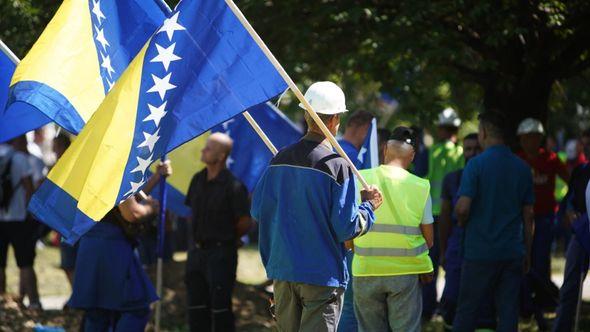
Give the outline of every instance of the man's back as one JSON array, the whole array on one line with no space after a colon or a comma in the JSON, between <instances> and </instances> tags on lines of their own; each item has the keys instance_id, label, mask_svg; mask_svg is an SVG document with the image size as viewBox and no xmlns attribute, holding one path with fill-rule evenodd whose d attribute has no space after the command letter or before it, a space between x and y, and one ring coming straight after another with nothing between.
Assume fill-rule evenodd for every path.
<instances>
[{"instance_id":1,"label":"man's back","mask_svg":"<svg viewBox=\"0 0 590 332\"><path fill-rule=\"evenodd\" d=\"M534 201L531 170L521 159L516 156L505 145L496 145L486 149L482 154L469 161L464 170L459 195L472 198L470 213L465 232L464 249L464 255L465 259L492 260L512 259L522 257L525 252L523 240L523 221L522 210L524 205L532 205Z\"/></svg>"},{"instance_id":2,"label":"man's back","mask_svg":"<svg viewBox=\"0 0 590 332\"><path fill-rule=\"evenodd\" d=\"M268 277L277 280L299 282L310 284L337 287L345 286L348 278L345 266L345 249L342 242L355 236L359 231L353 215L357 213L356 204L357 193L354 176L344 159L333 153L330 147L316 141L304 139L279 152L261 178L253 194L252 215L260 224L260 249L263 262L266 268Z\"/></svg>"}]
</instances>

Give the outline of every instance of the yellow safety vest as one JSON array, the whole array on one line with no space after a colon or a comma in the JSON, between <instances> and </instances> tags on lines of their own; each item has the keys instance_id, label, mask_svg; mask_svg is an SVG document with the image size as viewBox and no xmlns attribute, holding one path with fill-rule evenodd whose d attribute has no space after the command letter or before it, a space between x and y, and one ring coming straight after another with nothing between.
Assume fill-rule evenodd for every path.
<instances>
[{"instance_id":1,"label":"yellow safety vest","mask_svg":"<svg viewBox=\"0 0 590 332\"><path fill-rule=\"evenodd\" d=\"M431 146L429 150L428 167L428 174L426 177L430 182L431 186L432 210L434 216L438 216L440 213L441 203L440 199L442 190L442 182L447 174L460 169L464 166L463 150L461 146L450 141L439 143L437 143Z\"/></svg>"},{"instance_id":2,"label":"yellow safety vest","mask_svg":"<svg viewBox=\"0 0 590 332\"><path fill-rule=\"evenodd\" d=\"M428 247L419 227L422 219L430 188L429 181L418 177L401 168L386 165L382 165L376 168L360 171L368 183L377 185L383 193L384 201L381 207L375 212L376 220L370 231L363 236L354 239L355 257L354 255L352 272L353 276L388 276L427 273L433 271L433 266L428 254Z\"/></svg>"}]
</instances>

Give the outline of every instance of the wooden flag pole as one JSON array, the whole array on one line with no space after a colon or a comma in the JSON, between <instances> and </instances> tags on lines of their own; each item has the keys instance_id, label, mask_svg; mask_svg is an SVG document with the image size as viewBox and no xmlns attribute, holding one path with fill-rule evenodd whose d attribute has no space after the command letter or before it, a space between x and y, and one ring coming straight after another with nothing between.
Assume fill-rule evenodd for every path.
<instances>
[{"instance_id":1,"label":"wooden flag pole","mask_svg":"<svg viewBox=\"0 0 590 332\"><path fill-rule=\"evenodd\" d=\"M262 140L269 149L273 155L276 155L278 151L277 149L270 140L255 120L250 114L247 110L243 114L243 115L252 127Z\"/></svg>"},{"instance_id":2,"label":"wooden flag pole","mask_svg":"<svg viewBox=\"0 0 590 332\"><path fill-rule=\"evenodd\" d=\"M5 55L16 65L18 65L20 62L19 58L15 55L5 43L0 39L0 48Z\"/></svg>"},{"instance_id":3,"label":"wooden flag pole","mask_svg":"<svg viewBox=\"0 0 590 332\"><path fill-rule=\"evenodd\" d=\"M305 109L331 144L336 150L349 164L357 177L365 189L368 189L368 184L355 166L332 134L322 121L294 82L287 73L282 66L271 52L240 10L232 0L225 0L226 3L261 49L288 85L290 89L294 92L299 101L305 106Z\"/></svg>"}]
</instances>

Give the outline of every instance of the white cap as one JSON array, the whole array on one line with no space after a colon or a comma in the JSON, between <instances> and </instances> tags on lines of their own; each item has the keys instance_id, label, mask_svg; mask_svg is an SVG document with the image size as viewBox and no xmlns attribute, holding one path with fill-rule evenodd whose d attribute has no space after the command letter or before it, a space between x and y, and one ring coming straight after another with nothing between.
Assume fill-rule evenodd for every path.
<instances>
[{"instance_id":1,"label":"white cap","mask_svg":"<svg viewBox=\"0 0 590 332\"><path fill-rule=\"evenodd\" d=\"M345 95L340 87L332 82L326 81L323 81L312 84L305 93L305 98L311 105L317 114L337 114L347 112L345 101ZM304 105L300 102L299 107L305 109Z\"/></svg>"},{"instance_id":2,"label":"white cap","mask_svg":"<svg viewBox=\"0 0 590 332\"><path fill-rule=\"evenodd\" d=\"M525 118L519 125L517 131L517 135L520 135L532 133L544 134L544 129L542 124L539 120L532 118Z\"/></svg>"},{"instance_id":3,"label":"white cap","mask_svg":"<svg viewBox=\"0 0 590 332\"><path fill-rule=\"evenodd\" d=\"M461 124L461 120L458 116L454 109L453 109L449 107L449 108L444 109L439 115L438 120L438 125L441 126L448 126L459 127Z\"/></svg>"}]
</instances>

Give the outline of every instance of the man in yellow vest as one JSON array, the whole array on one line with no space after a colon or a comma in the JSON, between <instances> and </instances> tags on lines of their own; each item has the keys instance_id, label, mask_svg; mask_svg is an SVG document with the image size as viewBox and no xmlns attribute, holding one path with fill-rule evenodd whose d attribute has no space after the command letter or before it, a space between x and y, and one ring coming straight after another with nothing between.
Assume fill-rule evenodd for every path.
<instances>
[{"instance_id":1,"label":"man in yellow vest","mask_svg":"<svg viewBox=\"0 0 590 332\"><path fill-rule=\"evenodd\" d=\"M449 173L463 168L464 162L462 147L458 143L458 131L461 121L456 112L451 108L445 108L439 115L437 126L437 135L439 140L429 148L428 161L428 172L426 177L430 182L431 187L430 192L432 199L432 211L435 221L434 226L435 244L430 253L434 269L434 282L425 286L423 290L423 311L422 315L425 320L430 320L437 309L437 297L436 280L438 276L439 247L438 240L438 216L440 215L441 205L440 197L441 197L443 179Z\"/></svg>"},{"instance_id":2,"label":"man in yellow vest","mask_svg":"<svg viewBox=\"0 0 590 332\"><path fill-rule=\"evenodd\" d=\"M368 183L378 185L384 193L383 207L375 212L376 220L372 229L365 235L354 239L353 281L355 310L359 325L359 331L420 331L422 302L420 282L426 283L432 280L433 265L428 253L433 244L433 222L429 182L412 174L407 171L415 155L416 140L412 130L406 127L397 127L392 133L385 149L385 165L361 171Z\"/></svg>"}]
</instances>

